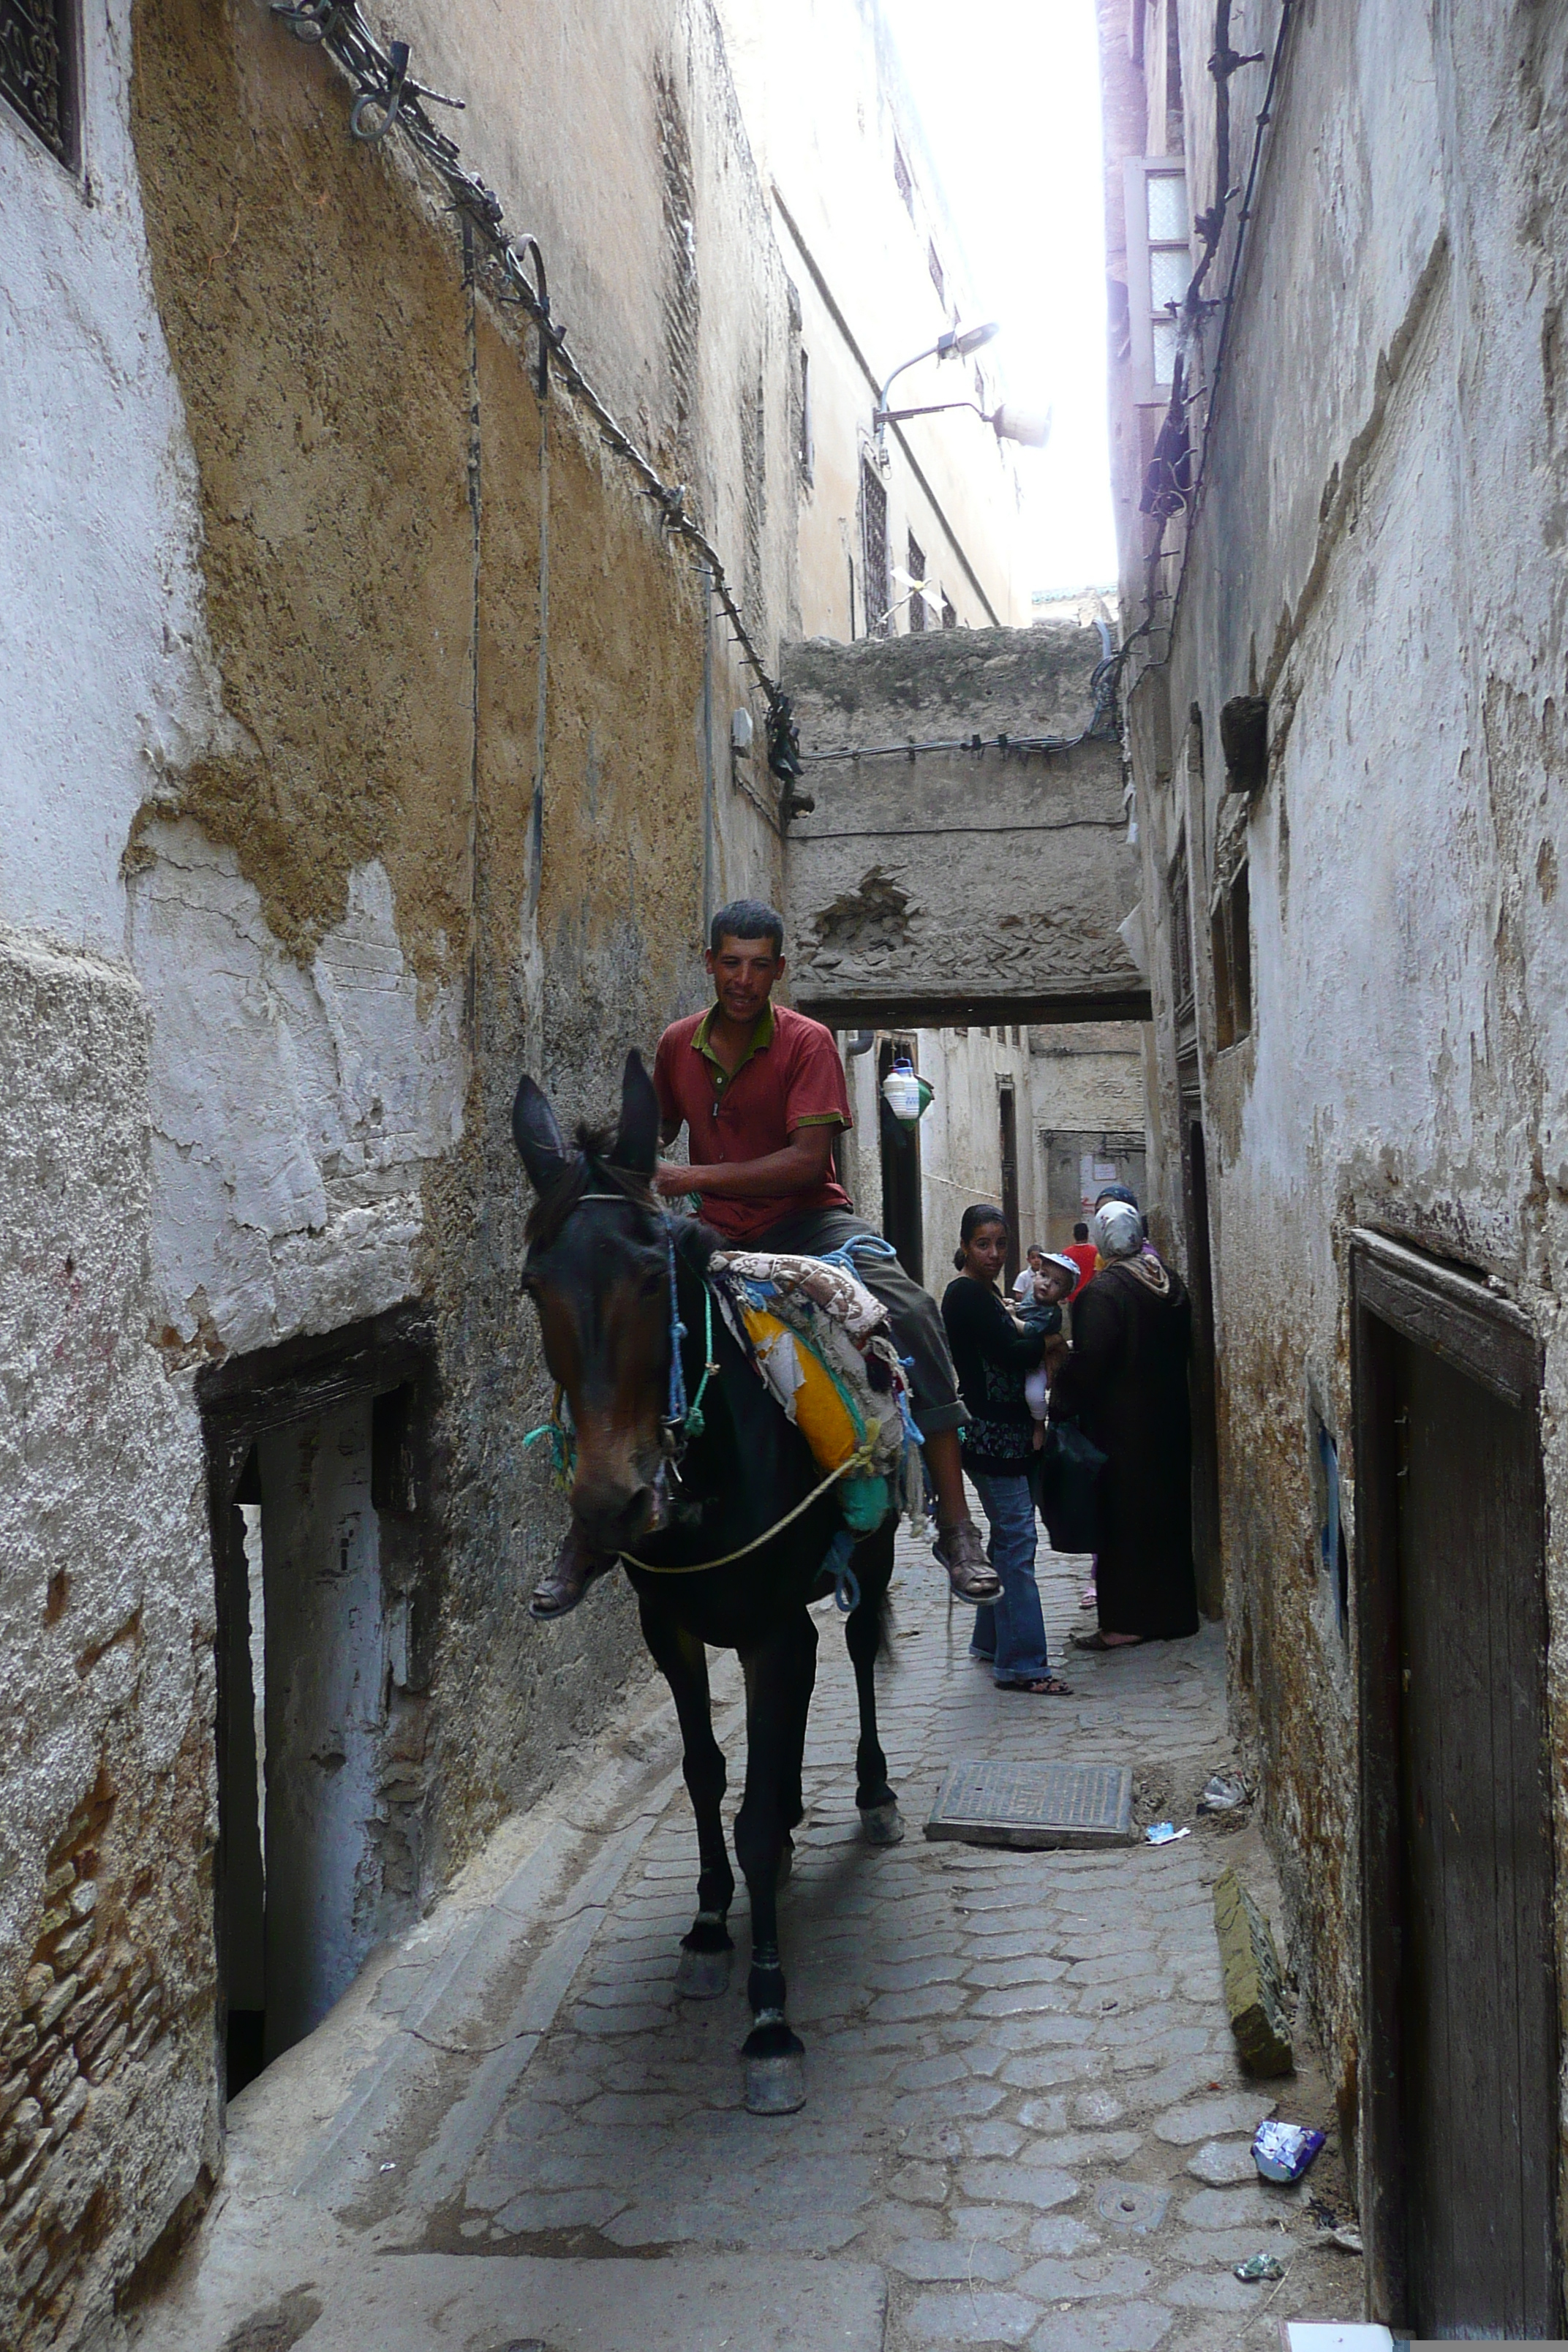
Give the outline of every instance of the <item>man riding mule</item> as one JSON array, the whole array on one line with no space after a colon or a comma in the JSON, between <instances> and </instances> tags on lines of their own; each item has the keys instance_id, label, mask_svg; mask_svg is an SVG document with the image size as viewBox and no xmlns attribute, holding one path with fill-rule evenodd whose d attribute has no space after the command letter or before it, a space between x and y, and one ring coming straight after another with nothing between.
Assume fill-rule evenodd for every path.
<instances>
[{"instance_id":1,"label":"man riding mule","mask_svg":"<svg viewBox=\"0 0 1568 2352\"><path fill-rule=\"evenodd\" d=\"M721 1810L727 1769L710 1726L706 1644L735 1649L744 1672L747 1711L746 1785L733 1835L750 1900L753 1957L747 1987L754 2021L744 2046L746 2105L756 2113L792 2112L805 2097L801 2045L788 2025L777 1931L777 1887L789 1864L791 1831L803 1816L802 1761L818 1637L808 1604L839 1587L860 1712L856 1793L865 1838L877 1846L903 1835L877 1730L874 1672L893 1556L892 1516L846 1550L846 1517L835 1496L857 1454L824 1475L805 1435L758 1376L753 1350L723 1308L734 1301L709 1227L663 1209L654 1188L662 1106L636 1054L627 1056L620 1124L613 1139L579 1130L574 1150L566 1146L546 1097L524 1076L513 1109L514 1136L537 1196L529 1221L524 1285L539 1312L546 1360L571 1409L553 1423L571 1475L573 1516L593 1554L621 1559L637 1594L643 1635L674 1696L699 1843L698 1908L677 1969L678 1991L706 1998L725 1990L731 1946L726 1919L734 1891Z\"/></svg>"},{"instance_id":2,"label":"man riding mule","mask_svg":"<svg viewBox=\"0 0 1568 2352\"><path fill-rule=\"evenodd\" d=\"M704 1218L726 1241L747 1250L819 1255L849 1248L857 1276L888 1308L896 1346L911 1367L915 1414L938 1504L937 1554L959 1599L993 1603L1001 1591L968 1509L960 1459L960 1432L967 1419L938 1307L867 1223L854 1216L833 1160L836 1138L852 1124L843 1070L831 1034L822 1024L770 1002L784 967L782 918L762 902L740 899L714 915L706 961L717 999L705 1013L677 1022L663 1032L654 1070L662 1141L667 1147L687 1129L690 1165L658 1164L653 1181L666 1199L699 1193ZM559 1555L530 1604L536 1617L556 1617L576 1606L591 1579L616 1565L616 1551L597 1547L575 1513Z\"/></svg>"}]
</instances>

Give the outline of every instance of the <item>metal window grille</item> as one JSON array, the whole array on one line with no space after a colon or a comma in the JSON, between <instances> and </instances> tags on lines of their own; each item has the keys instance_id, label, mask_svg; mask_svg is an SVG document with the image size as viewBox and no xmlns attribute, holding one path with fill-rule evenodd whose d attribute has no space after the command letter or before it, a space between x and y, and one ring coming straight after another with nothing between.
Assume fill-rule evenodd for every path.
<instances>
[{"instance_id":1,"label":"metal window grille","mask_svg":"<svg viewBox=\"0 0 1568 2352\"><path fill-rule=\"evenodd\" d=\"M934 242L929 242L928 247L928 266L931 280L939 299L945 310L946 305L945 278L942 265Z\"/></svg>"},{"instance_id":2,"label":"metal window grille","mask_svg":"<svg viewBox=\"0 0 1568 2352\"><path fill-rule=\"evenodd\" d=\"M58 160L69 169L76 168L79 152L76 25L73 0L0 0L0 98L14 110Z\"/></svg>"},{"instance_id":3,"label":"metal window grille","mask_svg":"<svg viewBox=\"0 0 1568 2352\"><path fill-rule=\"evenodd\" d=\"M914 199L912 176L900 142L896 139L893 147L893 173L899 194L911 217L914 213Z\"/></svg>"},{"instance_id":4,"label":"metal window grille","mask_svg":"<svg viewBox=\"0 0 1568 2352\"><path fill-rule=\"evenodd\" d=\"M944 630L954 628L958 625L958 615L955 608L951 600L944 597L942 609L942 625Z\"/></svg>"},{"instance_id":5,"label":"metal window grille","mask_svg":"<svg viewBox=\"0 0 1568 2352\"><path fill-rule=\"evenodd\" d=\"M889 632L889 585L887 491L878 470L869 463L863 463L861 490L863 550L867 635L884 637Z\"/></svg>"},{"instance_id":6,"label":"metal window grille","mask_svg":"<svg viewBox=\"0 0 1568 2352\"><path fill-rule=\"evenodd\" d=\"M911 532L908 539L908 571L914 584L910 593L909 610L909 628L910 633L924 633L928 625L926 598L923 591L926 560L923 551Z\"/></svg>"}]
</instances>

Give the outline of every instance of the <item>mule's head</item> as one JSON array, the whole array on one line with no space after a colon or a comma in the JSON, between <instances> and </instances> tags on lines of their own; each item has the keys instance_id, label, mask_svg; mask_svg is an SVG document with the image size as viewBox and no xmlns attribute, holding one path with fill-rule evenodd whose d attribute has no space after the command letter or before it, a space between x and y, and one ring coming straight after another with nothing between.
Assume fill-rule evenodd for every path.
<instances>
[{"instance_id":1,"label":"mule's head","mask_svg":"<svg viewBox=\"0 0 1568 2352\"><path fill-rule=\"evenodd\" d=\"M666 1509L663 1438L672 1344L668 1242L651 1189L660 1117L655 1090L636 1052L626 1060L619 1125L612 1137L579 1129L574 1150L567 1148L548 1099L529 1076L522 1078L513 1108L513 1136L537 1198L529 1219L524 1285L539 1312L546 1365L569 1401L576 1433L577 1462L571 1505L588 1545L604 1553L626 1548L662 1521Z\"/></svg>"}]
</instances>

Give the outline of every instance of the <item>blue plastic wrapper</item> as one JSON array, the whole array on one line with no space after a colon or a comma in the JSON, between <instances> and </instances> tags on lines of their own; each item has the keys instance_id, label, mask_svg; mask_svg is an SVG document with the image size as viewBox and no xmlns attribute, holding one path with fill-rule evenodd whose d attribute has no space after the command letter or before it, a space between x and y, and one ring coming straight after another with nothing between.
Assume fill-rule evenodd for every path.
<instances>
[{"instance_id":1,"label":"blue plastic wrapper","mask_svg":"<svg viewBox=\"0 0 1568 2352\"><path fill-rule=\"evenodd\" d=\"M1266 2120L1258 2125L1251 2147L1257 2169L1264 2179L1289 2185L1301 2178L1324 2145L1324 2133L1311 2128L1274 2120Z\"/></svg>"}]
</instances>

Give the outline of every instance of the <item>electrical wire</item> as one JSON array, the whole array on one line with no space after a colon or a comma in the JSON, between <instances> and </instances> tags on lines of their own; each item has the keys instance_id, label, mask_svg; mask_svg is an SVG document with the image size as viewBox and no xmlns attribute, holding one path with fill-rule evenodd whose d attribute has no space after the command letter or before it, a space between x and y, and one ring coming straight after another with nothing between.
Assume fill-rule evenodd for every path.
<instances>
[{"instance_id":1,"label":"electrical wire","mask_svg":"<svg viewBox=\"0 0 1568 2352\"><path fill-rule=\"evenodd\" d=\"M269 0L270 14L302 43L321 47L356 88L349 122L353 135L367 142L380 142L395 126L440 180L507 282L504 299L521 306L539 331L539 390L545 391L551 366L592 415L604 443L628 465L660 511L661 525L693 545L711 574L710 585L732 627L733 638L767 702L770 767L785 778L796 773L798 754L788 698L762 658L716 549L686 507L687 486L668 483L600 398L568 344L565 331L552 316L542 250L533 235L510 235L500 197L463 164L458 144L436 128L422 100L460 109L464 104L408 79L409 45L393 40L384 51L362 18L355 0ZM531 257L534 277L525 268L523 255Z\"/></svg>"}]
</instances>

